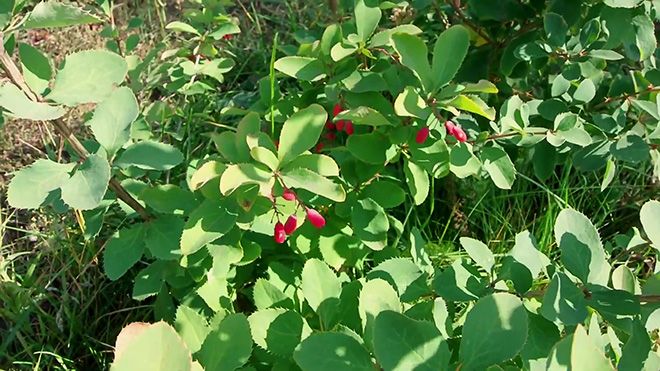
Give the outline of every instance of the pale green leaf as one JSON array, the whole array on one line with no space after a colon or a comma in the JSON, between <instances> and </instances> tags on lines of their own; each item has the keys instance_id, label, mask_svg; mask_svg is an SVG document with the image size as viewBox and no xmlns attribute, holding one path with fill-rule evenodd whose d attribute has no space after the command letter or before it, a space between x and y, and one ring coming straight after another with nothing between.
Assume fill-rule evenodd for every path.
<instances>
[{"instance_id":1,"label":"pale green leaf","mask_svg":"<svg viewBox=\"0 0 660 371\"><path fill-rule=\"evenodd\" d=\"M114 165L124 168L134 166L141 169L148 170L164 171L172 169L183 161L183 154L175 147L169 144L149 140L145 140L131 145L123 152L119 156Z\"/></svg>"},{"instance_id":2,"label":"pale green leaf","mask_svg":"<svg viewBox=\"0 0 660 371\"><path fill-rule=\"evenodd\" d=\"M495 263L495 258L493 254L489 248L485 244L478 240L466 237L461 237L460 240L461 245L466 251L471 258L481 267L489 273L490 273Z\"/></svg>"},{"instance_id":3,"label":"pale green leaf","mask_svg":"<svg viewBox=\"0 0 660 371\"><path fill-rule=\"evenodd\" d=\"M339 370L348 371L373 371L374 367L369 353L357 340L350 336L345 334L333 332L320 332L311 335L300 344L293 355L295 361L302 371L335 371Z\"/></svg>"},{"instance_id":4,"label":"pale green leaf","mask_svg":"<svg viewBox=\"0 0 660 371\"><path fill-rule=\"evenodd\" d=\"M387 244L387 232L390 226L388 217L383 208L373 200L367 198L358 201L356 205L352 207L351 215L351 219L355 235L366 245L373 250L381 250L385 248Z\"/></svg>"},{"instance_id":5,"label":"pale green leaf","mask_svg":"<svg viewBox=\"0 0 660 371\"><path fill-rule=\"evenodd\" d=\"M408 186L414 201L415 205L422 205L429 195L430 183L428 175L425 170L413 162L409 161L405 161L404 172Z\"/></svg>"},{"instance_id":6,"label":"pale green leaf","mask_svg":"<svg viewBox=\"0 0 660 371\"><path fill-rule=\"evenodd\" d=\"M48 57L35 47L25 43L20 43L18 46L20 60L24 78L27 85L36 93L41 94L49 87L49 83L52 76L52 68Z\"/></svg>"},{"instance_id":7,"label":"pale green leaf","mask_svg":"<svg viewBox=\"0 0 660 371\"><path fill-rule=\"evenodd\" d=\"M65 59L64 64L56 75L53 88L46 98L53 101L69 106L75 106L82 103L97 103L102 101L114 90L115 86L123 82L128 70L127 64L121 56L105 50L88 50L68 55Z\"/></svg>"},{"instance_id":8,"label":"pale green leaf","mask_svg":"<svg viewBox=\"0 0 660 371\"><path fill-rule=\"evenodd\" d=\"M36 5L23 25L25 29L46 28L52 28L74 26L79 25L101 23L101 19L72 4L63 3L58 1L49 0L43 1Z\"/></svg>"},{"instance_id":9,"label":"pale green leaf","mask_svg":"<svg viewBox=\"0 0 660 371\"><path fill-rule=\"evenodd\" d=\"M436 41L434 48L432 62L432 72L435 88L438 89L449 83L453 79L460 68L467 54L469 46L469 32L461 25L449 27L446 31L442 32Z\"/></svg>"},{"instance_id":10,"label":"pale green leaf","mask_svg":"<svg viewBox=\"0 0 660 371\"><path fill-rule=\"evenodd\" d=\"M10 83L5 83L0 88L0 106L16 118L32 120L54 120L64 115L66 111L61 106L55 106L45 103L35 102L31 100L17 87Z\"/></svg>"},{"instance_id":11,"label":"pale green leaf","mask_svg":"<svg viewBox=\"0 0 660 371\"><path fill-rule=\"evenodd\" d=\"M144 229L142 224L137 224L129 228L122 229L115 233L107 242L104 247L104 255L103 264L104 270L109 279L114 281L123 276L142 256L144 249Z\"/></svg>"},{"instance_id":12,"label":"pale green leaf","mask_svg":"<svg viewBox=\"0 0 660 371\"><path fill-rule=\"evenodd\" d=\"M130 127L134 120L138 117L139 109L137 101L133 93L129 88L122 87L113 91L108 98L99 104L96 108L92 119L86 123L90 126L95 138L106 150L110 158L130 139Z\"/></svg>"},{"instance_id":13,"label":"pale green leaf","mask_svg":"<svg viewBox=\"0 0 660 371\"><path fill-rule=\"evenodd\" d=\"M22 209L35 209L41 206L46 200L50 192L55 190L62 186L70 177L69 172L74 169L75 164L61 164L49 160L41 159L15 173L8 187L7 194L7 199L11 207Z\"/></svg>"},{"instance_id":14,"label":"pale green leaf","mask_svg":"<svg viewBox=\"0 0 660 371\"><path fill-rule=\"evenodd\" d=\"M70 178L62 184L61 191L62 200L67 204L73 208L83 210L91 210L98 206L101 202L107 190L111 175L109 164L105 157L99 154L95 154L89 156Z\"/></svg>"},{"instance_id":15,"label":"pale green leaf","mask_svg":"<svg viewBox=\"0 0 660 371\"><path fill-rule=\"evenodd\" d=\"M275 61L274 68L287 75L305 81L316 81L322 79L326 76L323 64L319 59L299 56L288 56Z\"/></svg>"},{"instance_id":16,"label":"pale green leaf","mask_svg":"<svg viewBox=\"0 0 660 371\"><path fill-rule=\"evenodd\" d=\"M224 318L217 328L208 334L200 350L196 355L197 359L206 370L234 370L244 365L248 360L252 352L252 342L250 326L246 317L242 314L230 314Z\"/></svg>"},{"instance_id":17,"label":"pale green leaf","mask_svg":"<svg viewBox=\"0 0 660 371\"><path fill-rule=\"evenodd\" d=\"M278 157L282 165L286 164L313 147L318 143L321 133L327 120L327 114L323 107L317 104L313 104L308 107L297 112L287 119L280 134L278 153Z\"/></svg>"},{"instance_id":18,"label":"pale green leaf","mask_svg":"<svg viewBox=\"0 0 660 371\"><path fill-rule=\"evenodd\" d=\"M185 255L190 255L222 236L233 228L237 217L236 213L228 209L225 205L214 200L207 200L191 213L189 218L185 224L180 243L181 252Z\"/></svg>"},{"instance_id":19,"label":"pale green leaf","mask_svg":"<svg viewBox=\"0 0 660 371\"><path fill-rule=\"evenodd\" d=\"M187 346L193 353L198 351L201 347L211 330L205 317L197 311L185 305L181 305L177 308L174 326Z\"/></svg>"},{"instance_id":20,"label":"pale green leaf","mask_svg":"<svg viewBox=\"0 0 660 371\"><path fill-rule=\"evenodd\" d=\"M357 0L354 11L355 13L355 20L357 28L357 33L360 40L366 42L377 27L381 17L381 11L378 6L372 7L366 5L364 0Z\"/></svg>"},{"instance_id":21,"label":"pale green leaf","mask_svg":"<svg viewBox=\"0 0 660 371\"><path fill-rule=\"evenodd\" d=\"M401 64L411 69L420 81L425 92L429 92L433 91L434 79L428 59L428 50L423 40L416 36L404 33L394 33L391 37L392 44L394 48L399 55Z\"/></svg>"},{"instance_id":22,"label":"pale green leaf","mask_svg":"<svg viewBox=\"0 0 660 371\"><path fill-rule=\"evenodd\" d=\"M485 147L481 153L481 160L484 168L491 178L496 186L501 189L511 189L516 177L517 172L511 160L506 152L500 148L496 147Z\"/></svg>"},{"instance_id":23,"label":"pale green leaf","mask_svg":"<svg viewBox=\"0 0 660 371\"><path fill-rule=\"evenodd\" d=\"M650 200L645 203L642 207L640 211L640 220L646 234L651 241L657 249L660 249L660 202L656 200Z\"/></svg>"}]
</instances>

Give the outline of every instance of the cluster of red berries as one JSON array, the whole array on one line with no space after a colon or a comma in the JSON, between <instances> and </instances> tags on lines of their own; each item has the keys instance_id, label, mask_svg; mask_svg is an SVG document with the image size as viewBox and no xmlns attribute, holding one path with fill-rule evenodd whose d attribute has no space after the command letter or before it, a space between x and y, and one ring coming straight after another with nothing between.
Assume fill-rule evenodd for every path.
<instances>
[{"instance_id":1,"label":"cluster of red berries","mask_svg":"<svg viewBox=\"0 0 660 371\"><path fill-rule=\"evenodd\" d=\"M448 134L452 136L459 142L463 142L467 141L467 136L463 129L459 126L450 121L448 121L444 124ZM417 144L422 144L429 138L430 130L428 126L423 126L416 134L415 140Z\"/></svg>"},{"instance_id":2,"label":"cluster of red berries","mask_svg":"<svg viewBox=\"0 0 660 371\"><path fill-rule=\"evenodd\" d=\"M455 138L458 142L462 143L467 141L467 136L463 129L459 126L450 121L446 121L445 126L447 133Z\"/></svg>"},{"instance_id":3,"label":"cluster of red berries","mask_svg":"<svg viewBox=\"0 0 660 371\"><path fill-rule=\"evenodd\" d=\"M332 119L328 119L325 125L325 131L324 138L325 142L319 142L316 147L316 151L319 152L324 148L326 142L332 144L337 138L337 132L344 132L348 135L354 134L354 125L352 121L348 120L339 120L335 123ZM333 118L343 111L344 109L338 102L333 108Z\"/></svg>"},{"instance_id":4,"label":"cluster of red berries","mask_svg":"<svg viewBox=\"0 0 660 371\"><path fill-rule=\"evenodd\" d=\"M276 243L281 244L285 242L287 237L293 233L298 228L298 221L295 215L290 215L284 224L279 219L274 228L274 239ZM323 216L316 210L305 206L300 203L298 204L301 205L306 209L306 217L315 228L322 228L325 226L326 222ZM296 195L292 190L286 189L281 197L288 201L295 201L299 202Z\"/></svg>"}]
</instances>

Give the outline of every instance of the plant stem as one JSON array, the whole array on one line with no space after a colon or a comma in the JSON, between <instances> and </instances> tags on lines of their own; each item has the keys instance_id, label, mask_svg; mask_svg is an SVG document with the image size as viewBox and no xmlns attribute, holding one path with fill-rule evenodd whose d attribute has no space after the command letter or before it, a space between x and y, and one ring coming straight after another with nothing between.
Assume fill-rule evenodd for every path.
<instances>
[{"instance_id":1,"label":"plant stem","mask_svg":"<svg viewBox=\"0 0 660 371\"><path fill-rule=\"evenodd\" d=\"M30 89L20 71L9 55L6 51L2 42L0 42L0 65L14 84L18 86L29 99L35 102L42 102L45 100L38 94ZM51 120L53 125L61 137L70 143L71 146L76 153L83 161L87 159L90 154L68 126L62 119ZM112 178L109 183L109 188L113 190L118 197L139 214L142 219L147 220L151 220L152 218L145 208L132 196L126 190L116 179ZM0 40L4 40L4 34L0 31Z\"/></svg>"}]
</instances>

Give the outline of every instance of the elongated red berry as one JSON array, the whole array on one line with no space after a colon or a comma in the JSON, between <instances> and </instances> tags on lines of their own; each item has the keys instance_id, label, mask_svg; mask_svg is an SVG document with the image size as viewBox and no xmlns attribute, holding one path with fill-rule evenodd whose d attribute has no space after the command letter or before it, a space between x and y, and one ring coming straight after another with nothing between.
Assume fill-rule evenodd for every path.
<instances>
[{"instance_id":1,"label":"elongated red berry","mask_svg":"<svg viewBox=\"0 0 660 371\"><path fill-rule=\"evenodd\" d=\"M318 228L322 228L325 226L326 222L322 215L317 211L313 209L309 208L306 209L307 218L314 227Z\"/></svg>"},{"instance_id":2,"label":"elongated red berry","mask_svg":"<svg viewBox=\"0 0 660 371\"><path fill-rule=\"evenodd\" d=\"M230 40L234 37L233 36L232 34L226 34L228 35L224 35L223 38L225 40Z\"/></svg>"},{"instance_id":3,"label":"elongated red berry","mask_svg":"<svg viewBox=\"0 0 660 371\"><path fill-rule=\"evenodd\" d=\"M286 238L286 234L284 225L280 222L277 222L274 229L274 239L276 243L280 244L285 242Z\"/></svg>"},{"instance_id":4,"label":"elongated red berry","mask_svg":"<svg viewBox=\"0 0 660 371\"><path fill-rule=\"evenodd\" d=\"M334 131L336 129L336 125L332 121L328 120L325 125L325 128L330 131Z\"/></svg>"},{"instance_id":5,"label":"elongated red berry","mask_svg":"<svg viewBox=\"0 0 660 371\"><path fill-rule=\"evenodd\" d=\"M346 123L344 120L340 120L336 122L336 130L339 131L343 131Z\"/></svg>"},{"instance_id":6,"label":"elongated red berry","mask_svg":"<svg viewBox=\"0 0 660 371\"><path fill-rule=\"evenodd\" d=\"M454 123L450 121L446 121L445 126L446 130L448 135L450 135L454 136L455 132L455 131L457 127Z\"/></svg>"},{"instance_id":7,"label":"elongated red berry","mask_svg":"<svg viewBox=\"0 0 660 371\"><path fill-rule=\"evenodd\" d=\"M417 132L415 140L418 144L422 144L428 139L430 131L428 127L427 128L426 126L422 128Z\"/></svg>"},{"instance_id":8,"label":"elongated red berry","mask_svg":"<svg viewBox=\"0 0 660 371\"><path fill-rule=\"evenodd\" d=\"M325 145L323 144L325 143L318 143L315 148L316 152L319 153L323 150Z\"/></svg>"},{"instance_id":9,"label":"elongated red berry","mask_svg":"<svg viewBox=\"0 0 660 371\"><path fill-rule=\"evenodd\" d=\"M325 136L326 139L331 142L335 140L336 138L336 134L332 132L328 133L326 133Z\"/></svg>"},{"instance_id":10,"label":"elongated red berry","mask_svg":"<svg viewBox=\"0 0 660 371\"><path fill-rule=\"evenodd\" d=\"M345 127L344 130L348 135L352 135L354 132L354 126L352 122L353 121L346 121Z\"/></svg>"},{"instance_id":11,"label":"elongated red berry","mask_svg":"<svg viewBox=\"0 0 660 371\"><path fill-rule=\"evenodd\" d=\"M287 235L291 235L297 228L297 218L293 215L291 215L287 220L284 225L284 230Z\"/></svg>"},{"instance_id":12,"label":"elongated red berry","mask_svg":"<svg viewBox=\"0 0 660 371\"><path fill-rule=\"evenodd\" d=\"M467 140L467 136L463 129L457 126L454 131L454 136L458 142L466 142Z\"/></svg>"},{"instance_id":13,"label":"elongated red berry","mask_svg":"<svg viewBox=\"0 0 660 371\"><path fill-rule=\"evenodd\" d=\"M296 195L292 190L288 189L284 190L282 197L286 200L288 201L292 201L296 199Z\"/></svg>"},{"instance_id":14,"label":"elongated red berry","mask_svg":"<svg viewBox=\"0 0 660 371\"><path fill-rule=\"evenodd\" d=\"M333 112L333 117L336 117L339 113L343 111L343 110L342 106L338 103L334 105Z\"/></svg>"}]
</instances>

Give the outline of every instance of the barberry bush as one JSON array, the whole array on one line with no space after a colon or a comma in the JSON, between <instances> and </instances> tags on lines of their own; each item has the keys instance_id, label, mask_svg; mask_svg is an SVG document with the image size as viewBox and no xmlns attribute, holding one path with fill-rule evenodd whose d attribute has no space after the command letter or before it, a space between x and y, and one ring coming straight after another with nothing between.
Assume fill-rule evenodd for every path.
<instances>
[{"instance_id":1,"label":"barberry bush","mask_svg":"<svg viewBox=\"0 0 660 371\"><path fill-rule=\"evenodd\" d=\"M237 369L368 370L483 370L487 369L566 370L657 370L660 366L660 267L655 263L660 245L660 202L650 199L640 202L634 227L605 242L589 218L562 200L551 246L540 246L531 231L521 231L513 241L502 242L505 253L494 253L494 245L466 236L460 238L459 255L439 256L409 219L412 211L434 201L434 187L444 177L466 182L485 178L491 187L509 191L521 175L542 185L561 166L599 175L594 192L606 190L624 169L639 168L651 179L660 177L659 70L655 68L657 3L637 0L376 1L341 1L345 17L294 47L274 48L269 75L259 79L257 95L245 105L233 101L209 111L231 124L209 134L212 145L202 158L190 159L158 129L168 109L162 102L149 102L147 92L158 88L185 101L200 99L206 109L236 62L220 46L241 30L216 1L206 1L166 28L182 36L179 49L159 51L143 59L130 54L129 45L111 44L109 50L88 50L69 55L58 69L35 47L15 41L23 30L103 22L103 14L50 0L25 9L23 1L0 9L0 26L5 26L5 42L0 57L8 79L0 85L0 105L7 117L50 122L69 144L67 161L44 158L15 173L6 197L14 208L73 210L97 236L108 209L119 207L130 221L103 244L103 269L110 280L134 279L133 299L153 304L155 322L129 324L118 336L112 370L232 370ZM92 137L82 142L62 118L69 109L90 103L96 105L85 121ZM177 180L169 176L175 167L186 167L185 175Z\"/></svg>"}]
</instances>

